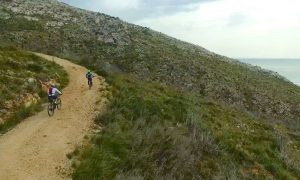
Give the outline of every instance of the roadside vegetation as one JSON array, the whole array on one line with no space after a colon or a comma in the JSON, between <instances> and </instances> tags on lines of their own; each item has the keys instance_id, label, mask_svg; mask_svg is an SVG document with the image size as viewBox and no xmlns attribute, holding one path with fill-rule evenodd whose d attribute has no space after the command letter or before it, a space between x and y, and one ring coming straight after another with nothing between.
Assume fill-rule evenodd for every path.
<instances>
[{"instance_id":1,"label":"roadside vegetation","mask_svg":"<svg viewBox=\"0 0 300 180\"><path fill-rule=\"evenodd\" d=\"M267 178L286 179L297 179L300 175L300 146L299 135L280 125L276 125L242 112L209 99L191 94L184 93L178 90L157 83L143 82L131 76L122 75L108 78L112 86L113 97L107 113L97 118L95 122L105 128L92 139L92 144L82 151L80 157L81 163L75 167L74 179L180 179L242 179L263 179Z\"/></svg>"},{"instance_id":2,"label":"roadside vegetation","mask_svg":"<svg viewBox=\"0 0 300 180\"><path fill-rule=\"evenodd\" d=\"M57 65L56 63L47 61L37 56L27 52L18 50L10 47L0 47L0 116L1 120L0 125L0 133L4 133L24 119L42 110L42 103L47 101L47 92L42 87L42 83L48 83L51 79L57 81L61 89L66 86L68 82L68 76L61 66Z\"/></svg>"}]
</instances>

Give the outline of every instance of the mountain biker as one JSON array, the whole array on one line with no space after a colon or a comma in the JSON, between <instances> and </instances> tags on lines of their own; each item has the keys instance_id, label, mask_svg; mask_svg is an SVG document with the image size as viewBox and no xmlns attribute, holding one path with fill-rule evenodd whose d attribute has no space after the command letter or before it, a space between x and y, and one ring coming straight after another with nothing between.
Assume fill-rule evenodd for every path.
<instances>
[{"instance_id":1,"label":"mountain biker","mask_svg":"<svg viewBox=\"0 0 300 180\"><path fill-rule=\"evenodd\" d=\"M90 70L89 69L86 75L87 80L88 78L88 85L92 86L93 84L92 80L94 76Z\"/></svg>"},{"instance_id":2,"label":"mountain biker","mask_svg":"<svg viewBox=\"0 0 300 180\"><path fill-rule=\"evenodd\" d=\"M53 102L54 101L58 98L58 95L62 95L62 94L57 88L55 84L51 84L50 88L48 90L48 98L49 102Z\"/></svg>"}]
</instances>

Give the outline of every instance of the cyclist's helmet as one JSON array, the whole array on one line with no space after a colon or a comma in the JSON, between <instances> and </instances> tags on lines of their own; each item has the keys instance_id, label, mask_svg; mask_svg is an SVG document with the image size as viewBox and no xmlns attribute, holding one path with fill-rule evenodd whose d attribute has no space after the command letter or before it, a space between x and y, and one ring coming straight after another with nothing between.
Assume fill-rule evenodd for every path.
<instances>
[{"instance_id":1,"label":"cyclist's helmet","mask_svg":"<svg viewBox=\"0 0 300 180\"><path fill-rule=\"evenodd\" d=\"M57 86L55 84L51 84L51 87L54 88Z\"/></svg>"}]
</instances>

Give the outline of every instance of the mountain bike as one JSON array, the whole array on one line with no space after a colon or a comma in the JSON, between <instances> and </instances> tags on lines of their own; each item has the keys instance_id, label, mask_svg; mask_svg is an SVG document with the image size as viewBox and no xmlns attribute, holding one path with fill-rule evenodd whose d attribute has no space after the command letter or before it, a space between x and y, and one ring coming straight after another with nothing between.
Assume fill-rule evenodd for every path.
<instances>
[{"instance_id":1,"label":"mountain bike","mask_svg":"<svg viewBox=\"0 0 300 180\"><path fill-rule=\"evenodd\" d=\"M53 116L54 114L55 109L58 108L56 109L60 110L62 106L61 98L60 100L59 95L56 99L51 101L48 106L47 111L48 109L48 114L49 116Z\"/></svg>"}]
</instances>

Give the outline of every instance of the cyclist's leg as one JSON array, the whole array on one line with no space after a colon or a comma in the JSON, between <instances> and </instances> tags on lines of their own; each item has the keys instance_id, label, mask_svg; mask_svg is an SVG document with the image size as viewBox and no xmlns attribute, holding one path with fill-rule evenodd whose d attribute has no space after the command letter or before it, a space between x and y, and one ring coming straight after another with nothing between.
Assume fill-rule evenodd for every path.
<instances>
[{"instance_id":1,"label":"cyclist's leg","mask_svg":"<svg viewBox=\"0 0 300 180\"><path fill-rule=\"evenodd\" d=\"M50 105L49 106L50 106L50 110L52 111L54 107L53 103L54 103L53 96L48 96L48 100L49 100ZM51 106L50 105L51 105Z\"/></svg>"},{"instance_id":2,"label":"cyclist's leg","mask_svg":"<svg viewBox=\"0 0 300 180\"><path fill-rule=\"evenodd\" d=\"M48 99L49 103L52 103L52 97L50 96L48 96Z\"/></svg>"},{"instance_id":3,"label":"cyclist's leg","mask_svg":"<svg viewBox=\"0 0 300 180\"><path fill-rule=\"evenodd\" d=\"M89 85L93 86L91 85L93 85L92 80L92 78L89 78L88 81L89 81Z\"/></svg>"},{"instance_id":4,"label":"cyclist's leg","mask_svg":"<svg viewBox=\"0 0 300 180\"><path fill-rule=\"evenodd\" d=\"M54 102L56 105L56 101L58 97L59 96L55 95L53 97L52 95L53 100L53 104Z\"/></svg>"},{"instance_id":5,"label":"cyclist's leg","mask_svg":"<svg viewBox=\"0 0 300 180\"><path fill-rule=\"evenodd\" d=\"M48 96L49 103L53 103L55 99L54 98L53 96Z\"/></svg>"}]
</instances>

